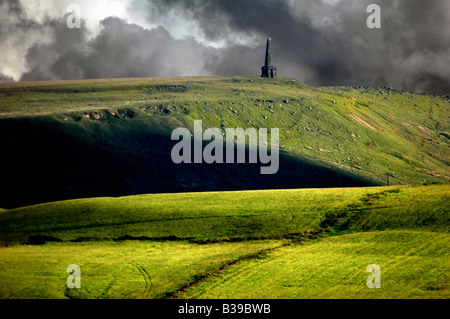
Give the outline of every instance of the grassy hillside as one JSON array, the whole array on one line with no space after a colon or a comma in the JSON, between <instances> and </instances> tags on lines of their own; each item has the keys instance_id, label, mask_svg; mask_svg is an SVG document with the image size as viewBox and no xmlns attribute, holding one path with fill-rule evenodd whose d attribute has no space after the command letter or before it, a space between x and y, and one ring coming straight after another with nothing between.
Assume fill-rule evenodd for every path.
<instances>
[{"instance_id":1,"label":"grassy hillside","mask_svg":"<svg viewBox=\"0 0 450 319\"><path fill-rule=\"evenodd\" d=\"M337 231L359 231L393 229L414 229L438 231L449 231L450 185L359 188L280 190L208 193L164 194L143 195L119 198L106 198L84 199L50 203L11 210L0 214L0 234L3 243L26 243L30 236L49 236L60 240L95 239L116 239L128 236L154 238L172 237L198 241L241 240L259 238L300 238L309 233L319 233L333 229Z\"/></svg>"},{"instance_id":2,"label":"grassy hillside","mask_svg":"<svg viewBox=\"0 0 450 319\"><path fill-rule=\"evenodd\" d=\"M386 231L382 232L361 233L327 238L317 243L305 245L295 245L279 249L266 255L263 259L246 260L230 267L177 295L178 298L208 298L213 299L230 298L257 299L336 298L367 299L384 298L395 299L418 298L448 298L450 290L450 255L448 250L450 239L447 234L404 231ZM381 268L381 289L368 289L366 282L369 275L366 267L375 263Z\"/></svg>"},{"instance_id":3,"label":"grassy hillside","mask_svg":"<svg viewBox=\"0 0 450 319\"><path fill-rule=\"evenodd\" d=\"M355 202L366 193L375 193L382 189L350 189L249 191L241 192L207 193L165 194L142 195L120 198L106 198L84 199L51 203L16 209L0 215L0 233L7 238L18 238L22 244L32 235L41 235L50 236L65 240L73 240L79 238L115 238L126 236L168 237L173 236L186 239L214 240L227 237L270 236L301 232L303 230L319 226L326 212L345 210L346 206Z\"/></svg>"},{"instance_id":4,"label":"grassy hillside","mask_svg":"<svg viewBox=\"0 0 450 319\"><path fill-rule=\"evenodd\" d=\"M0 214L1 244L8 246L0 248L0 298L161 298L165 297L198 298L221 297L244 298L387 298L448 298L450 292L448 282L449 257L448 248L450 184L445 185L328 189L308 189L185 194L159 194L114 198L83 199L51 203L10 210ZM383 268L382 291L367 291L364 280L368 275L363 268L375 263ZM66 289L66 266L76 263L82 268L82 289Z\"/></svg>"},{"instance_id":5,"label":"grassy hillside","mask_svg":"<svg viewBox=\"0 0 450 319\"><path fill-rule=\"evenodd\" d=\"M245 77L196 77L192 78L118 79L0 84L0 166L2 170L0 209L0 298L441 298L448 299L450 295L449 275L450 187L449 181L450 97L420 95L379 88L309 87L291 79L265 79ZM202 119L205 128L280 128L280 169L276 175L260 175L260 164L174 164L169 155L176 142L170 139L171 131L179 126L193 130L193 121ZM368 289L366 266L378 263L382 272L382 289ZM82 289L68 289L66 267L77 263L81 268Z\"/></svg>"},{"instance_id":6,"label":"grassy hillside","mask_svg":"<svg viewBox=\"0 0 450 319\"><path fill-rule=\"evenodd\" d=\"M40 246L19 246L0 249L0 298L14 298L63 299L67 298L110 299L122 299L161 298L197 279L200 274L207 274L231 262L273 247L280 246L278 242L272 241L200 245L183 242L144 242L128 241L122 242L54 243ZM81 289L67 289L66 282L68 275L65 268L74 263L81 267Z\"/></svg>"},{"instance_id":7,"label":"grassy hillside","mask_svg":"<svg viewBox=\"0 0 450 319\"><path fill-rule=\"evenodd\" d=\"M448 181L449 147L449 101L447 97L419 95L377 88L309 87L291 79L227 78L221 77L201 78L125 79L0 84L0 133L11 138L1 140L2 167L7 167L4 178L4 192L0 207L10 208L44 202L83 197L114 196L164 192L206 191L386 185L386 172L391 174L389 183L393 185ZM279 172L273 176L260 176L259 165L173 165L170 158L170 150L176 142L170 140L170 134L175 127L189 127L192 132L193 121L201 119L205 128L280 128L281 159Z\"/></svg>"}]
</instances>

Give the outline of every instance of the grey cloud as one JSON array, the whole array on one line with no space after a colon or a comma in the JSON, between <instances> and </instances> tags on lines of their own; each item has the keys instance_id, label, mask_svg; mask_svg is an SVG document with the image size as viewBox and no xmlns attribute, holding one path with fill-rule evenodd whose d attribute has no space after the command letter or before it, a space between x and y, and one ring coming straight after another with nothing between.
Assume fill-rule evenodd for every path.
<instances>
[{"instance_id":1,"label":"grey cloud","mask_svg":"<svg viewBox=\"0 0 450 319\"><path fill-rule=\"evenodd\" d=\"M0 0L0 72L5 73L5 69L13 69L14 73L19 74L24 70L23 62L25 54L28 48L38 41L42 41L42 37L46 37L46 26L35 22L27 17L23 11L23 8L21 4L18 0ZM12 78L10 75L8 78Z\"/></svg>"},{"instance_id":2,"label":"grey cloud","mask_svg":"<svg viewBox=\"0 0 450 319\"><path fill-rule=\"evenodd\" d=\"M89 44L90 52L87 57L86 77L145 76L166 76L189 75L204 75L203 65L207 49L191 39L176 40L162 27L150 30L145 30L136 25L129 24L117 18L108 18L102 22L104 27L100 34Z\"/></svg>"},{"instance_id":3,"label":"grey cloud","mask_svg":"<svg viewBox=\"0 0 450 319\"><path fill-rule=\"evenodd\" d=\"M194 75L205 75L204 62L209 50L191 39L176 40L162 27L150 30L146 30L137 25L128 23L118 18L109 17L101 22L103 29L93 40L87 41L87 32L84 28L78 29L68 29L65 24L65 20L48 22L53 27L54 41L49 44L37 44L29 49L27 55L28 71L22 76L21 80L47 80L93 78L132 77Z\"/></svg>"},{"instance_id":4,"label":"grey cloud","mask_svg":"<svg viewBox=\"0 0 450 319\"><path fill-rule=\"evenodd\" d=\"M161 23L160 27L148 30L130 22L111 17L103 20L101 32L90 40L85 25L80 29L68 29L63 16L60 20L49 19L39 24L24 17L19 1L0 0L0 8L8 7L9 13L0 12L0 49L8 56L14 57L10 48L21 36L28 39L23 46L27 69L20 80L50 80L88 78L196 75L259 75L264 59L264 48L266 36L272 36L273 42L274 61L280 76L293 77L312 85L341 85L388 86L409 91L436 93L450 93L450 86L450 2L446 0L413 1L401 0L342 0L333 5L320 1L296 0L215 0L135 0L136 10L148 10L148 21ZM206 40L225 42L225 46L220 48L209 47L190 37L176 40L167 30L170 26L164 24L164 19L175 15L195 22ZM369 3L378 3L382 9L382 30L369 30L366 25L366 8ZM257 43L237 41L238 36L258 39ZM39 41L38 34L46 41Z\"/></svg>"},{"instance_id":5,"label":"grey cloud","mask_svg":"<svg viewBox=\"0 0 450 319\"><path fill-rule=\"evenodd\" d=\"M450 52L450 2L445 0L416 1L396 0L343 0L334 5L319 1L296 0L292 1L275 1L227 0L219 1L197 0L151 0L159 14L169 14L171 9L188 12L200 25L206 37L213 39L232 37L234 32L257 34L264 44L264 37L269 35L273 37L274 53L280 75L295 77L312 84L327 85L372 85L391 86L405 90L439 93L450 92L450 72L442 73L442 65L448 65L443 69L448 69ZM367 14L366 9L370 3L380 4L382 11L382 29L376 30L368 29L366 25ZM210 66L212 70L222 71L224 67L221 63L235 60L239 64L237 50L229 50L229 57L217 62L216 67ZM260 58L261 47L248 49L252 51L255 60ZM429 58L433 58L434 62L430 63Z\"/></svg>"},{"instance_id":6,"label":"grey cloud","mask_svg":"<svg viewBox=\"0 0 450 319\"><path fill-rule=\"evenodd\" d=\"M80 29L75 28L71 29L67 27L65 18L60 20L49 20L44 23L50 31L50 36L52 40L50 43L37 43L28 49L26 56L27 72L23 74L20 80L24 81L47 80L78 79L83 77L83 71L80 67L82 60L82 52L86 49L87 43L87 32L83 25Z\"/></svg>"},{"instance_id":7,"label":"grey cloud","mask_svg":"<svg viewBox=\"0 0 450 319\"><path fill-rule=\"evenodd\" d=\"M14 82L14 79L11 77L0 73L0 83L9 82Z\"/></svg>"}]
</instances>

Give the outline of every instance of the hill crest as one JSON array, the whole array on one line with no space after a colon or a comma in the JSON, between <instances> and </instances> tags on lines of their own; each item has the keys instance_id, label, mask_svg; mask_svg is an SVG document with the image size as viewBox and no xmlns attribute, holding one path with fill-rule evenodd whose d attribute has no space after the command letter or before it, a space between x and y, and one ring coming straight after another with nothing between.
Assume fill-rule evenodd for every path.
<instances>
[{"instance_id":1,"label":"hill crest","mask_svg":"<svg viewBox=\"0 0 450 319\"><path fill-rule=\"evenodd\" d=\"M5 180L9 187L5 200L22 191L30 198L46 178L53 184L42 197L51 200L98 196L115 196L164 191L165 192L342 186L385 185L387 172L391 175L389 184L410 184L449 181L450 103L446 97L407 93L384 88L340 87L310 87L292 79L265 79L249 77L182 77L170 78L109 79L11 84L0 86L0 133L11 138L2 141L0 145L8 156L2 158L2 167L9 167ZM284 175L277 181L258 180L247 168L239 167L234 169L206 166L173 166L170 162L170 132L177 127L192 128L194 121L201 119L205 127L280 128L280 154L285 158ZM12 204L0 203L0 207L10 208ZM314 167L314 174L305 174ZM31 181L24 187L23 180ZM97 192L104 187L105 192Z\"/></svg>"}]
</instances>

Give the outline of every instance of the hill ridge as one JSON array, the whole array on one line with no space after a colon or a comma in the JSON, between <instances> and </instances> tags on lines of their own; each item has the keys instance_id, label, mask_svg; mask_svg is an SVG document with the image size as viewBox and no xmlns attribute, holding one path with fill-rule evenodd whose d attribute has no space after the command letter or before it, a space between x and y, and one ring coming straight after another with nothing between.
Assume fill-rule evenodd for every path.
<instances>
[{"instance_id":1,"label":"hill ridge","mask_svg":"<svg viewBox=\"0 0 450 319\"><path fill-rule=\"evenodd\" d=\"M172 78L83 81L26 85L0 88L0 114L14 115L0 118L0 134L14 138L0 142L0 146L8 156L2 158L2 167L10 167L4 178L8 186L2 207L11 208L48 201L95 196L120 196L158 192L220 191L250 189L387 185L386 174L390 173L389 183L399 185L449 181L450 139L449 101L445 97L414 94L389 89L353 87L310 87L290 78L264 79L247 77ZM262 180L252 173L252 168L236 168L235 172L212 166L173 166L170 159L170 150L174 143L170 139L171 131L178 126L192 130L194 120L202 120L205 128L216 127L222 130L229 127L280 128L280 153L286 164L277 181ZM34 185L24 188L18 180L35 181L49 179L50 188ZM16 193L24 192L29 201L10 200ZM36 164L27 158L36 159L36 153L41 155ZM42 190L42 194L35 195L33 190ZM308 170L315 173L306 176ZM317 183L323 178L323 186Z\"/></svg>"}]
</instances>

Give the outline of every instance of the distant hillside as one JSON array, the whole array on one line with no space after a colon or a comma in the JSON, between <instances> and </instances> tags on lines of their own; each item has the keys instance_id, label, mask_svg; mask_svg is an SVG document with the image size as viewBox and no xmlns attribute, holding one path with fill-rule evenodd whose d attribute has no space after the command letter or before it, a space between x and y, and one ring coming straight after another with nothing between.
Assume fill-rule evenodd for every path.
<instances>
[{"instance_id":1,"label":"distant hillside","mask_svg":"<svg viewBox=\"0 0 450 319\"><path fill-rule=\"evenodd\" d=\"M118 196L148 193L318 187L336 187L386 185L386 173L390 174L390 185L441 182L449 181L450 107L448 96L426 96L379 88L309 87L291 79L265 79L246 77L231 78L221 77L200 77L194 78L122 79L0 84L0 117L2 184L0 207L9 208L44 202L83 197ZM193 121L202 119L204 127L231 128L280 128L280 169L276 175L259 175L260 164L172 164L170 150L176 142L170 140L171 131L177 127L187 127L192 131Z\"/></svg>"}]
</instances>

